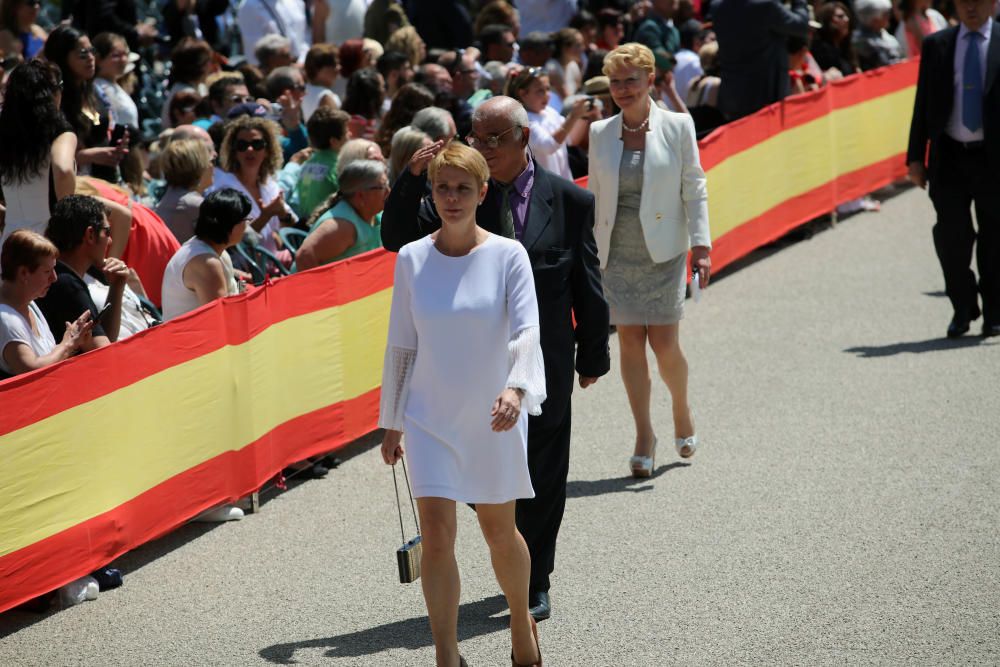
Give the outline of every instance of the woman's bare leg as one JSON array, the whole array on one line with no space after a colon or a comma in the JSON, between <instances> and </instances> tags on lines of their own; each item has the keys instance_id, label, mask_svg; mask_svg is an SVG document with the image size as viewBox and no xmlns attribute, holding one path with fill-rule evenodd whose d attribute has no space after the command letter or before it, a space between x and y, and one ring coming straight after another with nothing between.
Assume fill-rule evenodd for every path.
<instances>
[{"instance_id":1,"label":"woman's bare leg","mask_svg":"<svg viewBox=\"0 0 1000 667\"><path fill-rule=\"evenodd\" d=\"M638 456L650 456L655 436L650 414L651 379L646 355L647 327L643 325L618 325L617 329L620 351L621 374L629 401L636 429L636 437L634 454Z\"/></svg>"},{"instance_id":2,"label":"woman's bare leg","mask_svg":"<svg viewBox=\"0 0 1000 667\"><path fill-rule=\"evenodd\" d=\"M457 622L460 591L460 578L454 551L457 528L455 501L443 498L424 497L416 500L421 525L422 547L421 581L435 646L437 667L456 667L459 663L457 632Z\"/></svg>"},{"instance_id":3,"label":"woman's bare leg","mask_svg":"<svg viewBox=\"0 0 1000 667\"><path fill-rule=\"evenodd\" d=\"M515 501L502 504L476 504L477 516L484 536L490 549L491 559L497 580L507 600L511 615L512 644L515 658L519 664L531 664L537 661L536 645L531 630L531 620L528 604L528 595L530 572L530 555L524 539L515 526Z\"/></svg>"},{"instance_id":4,"label":"woman's bare leg","mask_svg":"<svg viewBox=\"0 0 1000 667\"><path fill-rule=\"evenodd\" d=\"M685 438L694 434L695 430L688 402L688 365L679 343L679 323L668 325L648 326L648 339L656 357L659 373L669 390L672 398L672 411L676 438Z\"/></svg>"}]
</instances>

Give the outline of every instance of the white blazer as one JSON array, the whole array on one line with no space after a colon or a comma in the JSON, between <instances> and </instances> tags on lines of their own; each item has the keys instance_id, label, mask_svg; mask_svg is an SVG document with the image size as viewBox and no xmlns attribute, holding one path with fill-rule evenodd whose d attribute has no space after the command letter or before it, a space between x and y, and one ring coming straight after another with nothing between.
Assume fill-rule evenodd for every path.
<instances>
[{"instance_id":1,"label":"white blazer","mask_svg":"<svg viewBox=\"0 0 1000 667\"><path fill-rule=\"evenodd\" d=\"M690 116L665 110L653 103L650 110L649 129L646 136L643 182L639 213L645 241L651 257L657 263L669 260L697 245L711 247L705 174L701 166L694 125ZM619 172L623 150L622 133L622 113L611 118L593 123L590 128L588 187L596 197L595 235L601 269L606 267L618 204Z\"/></svg>"}]
</instances>

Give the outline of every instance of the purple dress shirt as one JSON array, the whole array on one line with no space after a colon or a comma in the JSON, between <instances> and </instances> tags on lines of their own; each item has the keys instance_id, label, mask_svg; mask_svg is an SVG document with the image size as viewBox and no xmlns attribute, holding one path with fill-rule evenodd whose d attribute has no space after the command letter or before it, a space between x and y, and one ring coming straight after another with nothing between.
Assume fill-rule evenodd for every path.
<instances>
[{"instance_id":1,"label":"purple dress shirt","mask_svg":"<svg viewBox=\"0 0 1000 667\"><path fill-rule=\"evenodd\" d=\"M510 203L516 238L520 241L523 240L524 232L528 215L530 196L534 180L534 170L533 161L529 160L526 168L514 180L509 193Z\"/></svg>"}]
</instances>

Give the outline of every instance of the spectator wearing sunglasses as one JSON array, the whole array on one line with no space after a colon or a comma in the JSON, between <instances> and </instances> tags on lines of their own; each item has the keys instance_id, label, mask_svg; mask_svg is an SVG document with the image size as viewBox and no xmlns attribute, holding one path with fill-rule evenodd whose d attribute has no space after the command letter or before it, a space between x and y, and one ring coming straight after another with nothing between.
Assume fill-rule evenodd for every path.
<instances>
[{"instance_id":1,"label":"spectator wearing sunglasses","mask_svg":"<svg viewBox=\"0 0 1000 667\"><path fill-rule=\"evenodd\" d=\"M241 116L231 122L226 131L219 154L221 170L217 172L209 192L232 187L247 196L251 203L251 208L248 225L255 233L260 235L259 242L268 251L277 252L276 234L280 226L293 224L298 220L285 201L276 177L281 168L283 160L279 138L281 134L280 128L274 121L258 116Z\"/></svg>"},{"instance_id":2,"label":"spectator wearing sunglasses","mask_svg":"<svg viewBox=\"0 0 1000 667\"><path fill-rule=\"evenodd\" d=\"M339 176L339 192L328 201L324 212L312 221L309 234L296 254L296 269L301 271L348 258L381 247L381 214L390 188L384 162L372 160L356 160L345 167Z\"/></svg>"},{"instance_id":3,"label":"spectator wearing sunglasses","mask_svg":"<svg viewBox=\"0 0 1000 667\"><path fill-rule=\"evenodd\" d=\"M94 323L90 338L81 342L80 350L87 351L107 346L118 339L121 319L123 292L130 274L128 268L122 260L106 257L112 240L107 210L98 199L83 195L71 195L56 203L46 231L47 237L60 252L55 268L57 277L45 296L37 301L55 338L62 339L70 322L75 322L81 313L89 311ZM94 303L84 277L88 272L98 277L110 287L107 301L99 306Z\"/></svg>"},{"instance_id":4,"label":"spectator wearing sunglasses","mask_svg":"<svg viewBox=\"0 0 1000 667\"><path fill-rule=\"evenodd\" d=\"M207 101L212 112L211 117L196 120L193 124L206 130L214 124L227 118L231 109L238 105L256 102L250 94L242 75L234 72L227 72L209 77L212 81L208 85Z\"/></svg>"},{"instance_id":5,"label":"spectator wearing sunglasses","mask_svg":"<svg viewBox=\"0 0 1000 667\"><path fill-rule=\"evenodd\" d=\"M1 0L0 5L0 52L8 56L19 55L25 60L29 60L42 52L47 35L45 30L36 23L40 10L40 0Z\"/></svg>"},{"instance_id":6,"label":"spectator wearing sunglasses","mask_svg":"<svg viewBox=\"0 0 1000 667\"><path fill-rule=\"evenodd\" d=\"M97 177L115 184L120 180L118 166L128 149L128 137L119 138L114 145L110 145L111 121L106 104L99 104L93 83L96 73L95 51L88 36L68 25L59 25L49 36L44 49L45 58L59 67L63 81L61 101L62 112L76 133L78 141L76 157L78 173Z\"/></svg>"}]
</instances>

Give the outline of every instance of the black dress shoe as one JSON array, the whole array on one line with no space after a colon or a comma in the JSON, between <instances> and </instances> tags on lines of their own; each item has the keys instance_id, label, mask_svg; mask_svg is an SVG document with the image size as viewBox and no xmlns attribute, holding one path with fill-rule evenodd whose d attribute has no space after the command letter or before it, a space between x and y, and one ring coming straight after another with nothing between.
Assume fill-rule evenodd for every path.
<instances>
[{"instance_id":1,"label":"black dress shoe","mask_svg":"<svg viewBox=\"0 0 1000 667\"><path fill-rule=\"evenodd\" d=\"M550 618L551 614L551 605L549 595L547 591L533 591L529 593L529 614L537 621L541 621Z\"/></svg>"},{"instance_id":2,"label":"black dress shoe","mask_svg":"<svg viewBox=\"0 0 1000 667\"><path fill-rule=\"evenodd\" d=\"M1000 336L1000 324L983 324L982 336L987 337Z\"/></svg>"},{"instance_id":3,"label":"black dress shoe","mask_svg":"<svg viewBox=\"0 0 1000 667\"><path fill-rule=\"evenodd\" d=\"M951 321L947 329L947 338L957 338L962 336L970 330L970 320L966 317L956 315Z\"/></svg>"}]
</instances>

